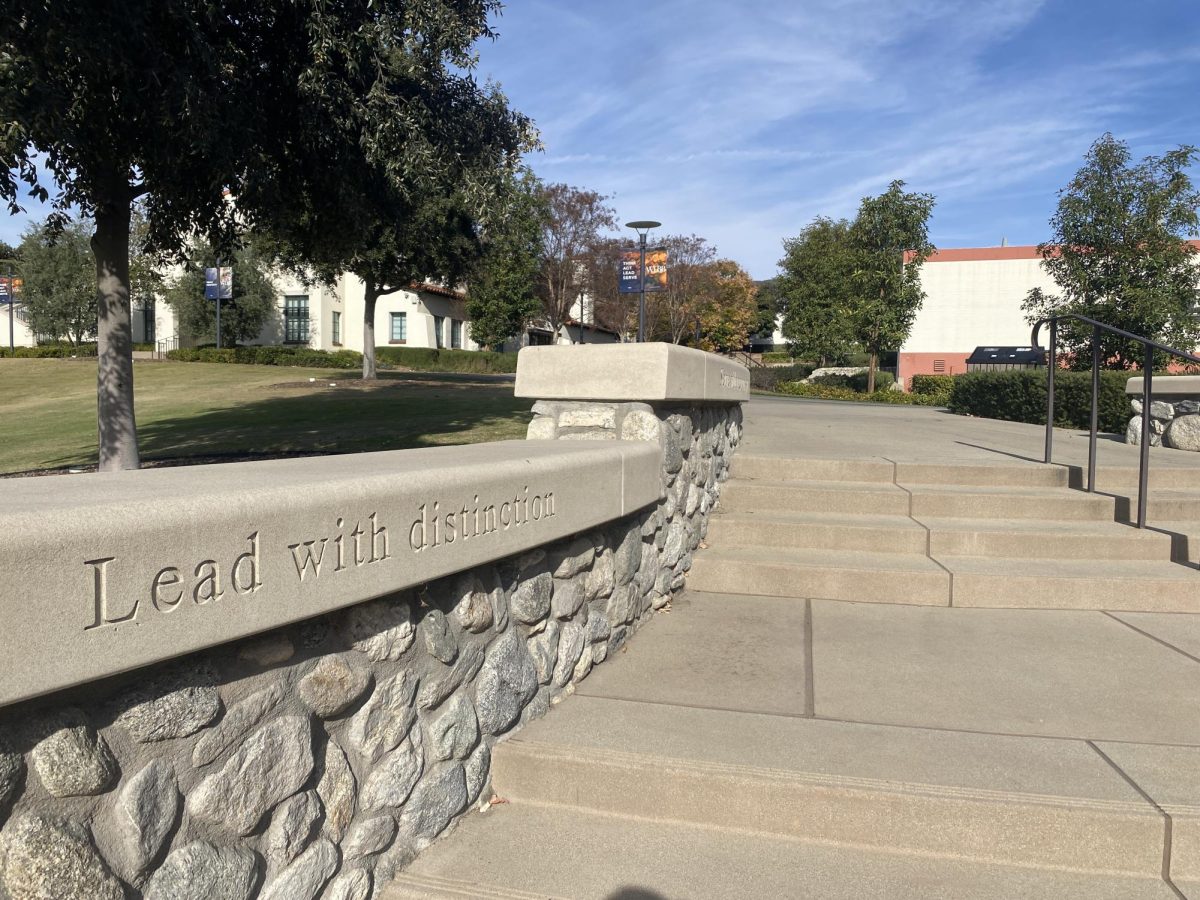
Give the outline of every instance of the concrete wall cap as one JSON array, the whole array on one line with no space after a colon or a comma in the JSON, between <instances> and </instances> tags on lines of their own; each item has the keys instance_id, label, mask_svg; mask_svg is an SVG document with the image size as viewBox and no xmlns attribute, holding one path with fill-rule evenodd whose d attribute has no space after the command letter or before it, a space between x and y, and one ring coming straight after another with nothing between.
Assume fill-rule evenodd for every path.
<instances>
[{"instance_id":1,"label":"concrete wall cap","mask_svg":"<svg viewBox=\"0 0 1200 900\"><path fill-rule=\"evenodd\" d=\"M509 441L469 446L11 480L0 513L0 614L0 706L203 649L392 593L558 540L632 513L659 500L662 458L658 445L632 442Z\"/></svg>"},{"instance_id":2,"label":"concrete wall cap","mask_svg":"<svg viewBox=\"0 0 1200 900\"><path fill-rule=\"evenodd\" d=\"M1193 397L1200 397L1200 375L1157 375L1152 379L1151 390L1154 397L1177 396L1182 398ZM1125 391L1126 395L1141 395L1143 391L1143 376L1134 376L1127 381Z\"/></svg>"},{"instance_id":3,"label":"concrete wall cap","mask_svg":"<svg viewBox=\"0 0 1200 900\"><path fill-rule=\"evenodd\" d=\"M515 396L533 399L734 403L749 400L749 371L745 366L711 353L667 343L618 344L526 347L518 354Z\"/></svg>"}]
</instances>

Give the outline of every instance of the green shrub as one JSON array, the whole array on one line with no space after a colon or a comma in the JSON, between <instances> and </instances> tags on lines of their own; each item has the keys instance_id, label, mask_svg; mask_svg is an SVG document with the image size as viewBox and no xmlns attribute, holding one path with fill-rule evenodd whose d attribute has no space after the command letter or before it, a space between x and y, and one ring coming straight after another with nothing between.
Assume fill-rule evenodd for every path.
<instances>
[{"instance_id":1,"label":"green shrub","mask_svg":"<svg viewBox=\"0 0 1200 900\"><path fill-rule=\"evenodd\" d=\"M800 364L785 366L756 366L750 368L750 374L751 388L757 390L776 391L781 383L798 381L809 376L814 368L810 365Z\"/></svg>"},{"instance_id":2,"label":"green shrub","mask_svg":"<svg viewBox=\"0 0 1200 900\"><path fill-rule=\"evenodd\" d=\"M839 374L828 374L819 376L811 382L823 386L840 388L866 394L868 379L868 373L864 371L849 375ZM890 372L876 371L876 391L889 390L895 382L895 378Z\"/></svg>"},{"instance_id":3,"label":"green shrub","mask_svg":"<svg viewBox=\"0 0 1200 900\"><path fill-rule=\"evenodd\" d=\"M321 368L354 369L362 366L362 354L348 350L328 351L304 347L272 346L258 346L227 348L208 347L181 348L167 352L168 358L176 361L308 367Z\"/></svg>"},{"instance_id":4,"label":"green shrub","mask_svg":"<svg viewBox=\"0 0 1200 900\"><path fill-rule=\"evenodd\" d=\"M953 376L953 387L947 405L951 411L959 414L1045 425L1047 398L1047 379L1045 370L1011 370L994 372L974 372ZM1086 429L1090 427L1091 394L1091 372L1058 371L1056 375L1055 426ZM1123 434L1131 414L1125 388L1127 380L1140 372L1105 371L1101 372L1098 409L1100 431Z\"/></svg>"},{"instance_id":5,"label":"green shrub","mask_svg":"<svg viewBox=\"0 0 1200 900\"><path fill-rule=\"evenodd\" d=\"M376 362L422 371L479 374L512 373L516 371L517 353L389 346L376 347Z\"/></svg>"},{"instance_id":6,"label":"green shrub","mask_svg":"<svg viewBox=\"0 0 1200 900\"><path fill-rule=\"evenodd\" d=\"M789 352L783 351L770 351L762 353L761 359L764 364L791 363L796 360Z\"/></svg>"},{"instance_id":7,"label":"green shrub","mask_svg":"<svg viewBox=\"0 0 1200 900\"><path fill-rule=\"evenodd\" d=\"M914 375L911 380L910 390L912 394L938 397L940 405L948 404L953 388L955 376L951 375Z\"/></svg>"},{"instance_id":8,"label":"green shrub","mask_svg":"<svg viewBox=\"0 0 1200 900\"><path fill-rule=\"evenodd\" d=\"M94 342L75 345L67 343L47 343L31 347L17 346L10 352L8 347L0 347L0 358L50 358L97 357L97 346Z\"/></svg>"},{"instance_id":9,"label":"green shrub","mask_svg":"<svg viewBox=\"0 0 1200 900\"><path fill-rule=\"evenodd\" d=\"M800 382L791 382L780 385L779 393L815 399L876 403L897 405L941 406L937 397L907 393L897 390L879 390L871 394L856 391L848 388L822 384L808 384Z\"/></svg>"}]
</instances>

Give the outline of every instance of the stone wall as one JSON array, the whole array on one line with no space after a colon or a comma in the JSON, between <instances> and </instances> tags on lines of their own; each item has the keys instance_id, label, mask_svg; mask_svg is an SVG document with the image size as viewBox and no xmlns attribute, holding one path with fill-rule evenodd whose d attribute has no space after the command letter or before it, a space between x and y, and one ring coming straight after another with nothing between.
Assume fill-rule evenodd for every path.
<instances>
[{"instance_id":1,"label":"stone wall","mask_svg":"<svg viewBox=\"0 0 1200 900\"><path fill-rule=\"evenodd\" d=\"M1190 399L1173 402L1152 399L1150 406L1150 445L1190 451L1200 451L1200 401ZM1141 399L1134 399L1130 401L1133 414L1128 424L1125 439L1128 444L1139 444L1141 439L1143 404Z\"/></svg>"},{"instance_id":2,"label":"stone wall","mask_svg":"<svg viewBox=\"0 0 1200 900\"><path fill-rule=\"evenodd\" d=\"M265 898L293 900L365 898L464 811L489 800L490 749L495 741L564 698L682 586L741 435L740 405L541 402L536 404L531 439L656 441L663 453L661 502L598 528L396 594L233 643L0 710L0 898Z\"/></svg>"}]
</instances>

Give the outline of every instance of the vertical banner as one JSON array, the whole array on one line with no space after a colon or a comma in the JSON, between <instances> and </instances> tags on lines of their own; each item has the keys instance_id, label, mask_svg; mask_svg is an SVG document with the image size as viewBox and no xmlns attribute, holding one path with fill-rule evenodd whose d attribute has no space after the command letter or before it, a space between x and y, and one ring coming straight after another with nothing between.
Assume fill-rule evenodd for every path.
<instances>
[{"instance_id":1,"label":"vertical banner","mask_svg":"<svg viewBox=\"0 0 1200 900\"><path fill-rule=\"evenodd\" d=\"M21 278L9 277L0 277L0 304L9 304L14 302L16 295L21 293L23 282Z\"/></svg>"},{"instance_id":2,"label":"vertical banner","mask_svg":"<svg viewBox=\"0 0 1200 900\"><path fill-rule=\"evenodd\" d=\"M655 248L646 250L646 261L645 288L646 292L653 292L666 291L668 284L668 251L664 248Z\"/></svg>"},{"instance_id":3,"label":"vertical banner","mask_svg":"<svg viewBox=\"0 0 1200 900\"><path fill-rule=\"evenodd\" d=\"M639 293L641 289L639 273L640 267L640 250L626 251L621 252L619 280L619 293Z\"/></svg>"},{"instance_id":4,"label":"vertical banner","mask_svg":"<svg viewBox=\"0 0 1200 900\"><path fill-rule=\"evenodd\" d=\"M640 293L643 289L648 293L667 290L668 280L668 254L665 248L648 248L645 255L646 263L646 272L643 280L640 272L641 254L639 249L622 251L620 260L619 289L620 293Z\"/></svg>"},{"instance_id":5,"label":"vertical banner","mask_svg":"<svg viewBox=\"0 0 1200 900\"><path fill-rule=\"evenodd\" d=\"M210 267L205 269L205 289L204 293L205 299L213 300L220 299L232 299L232 282L233 276L232 267L224 267L218 268Z\"/></svg>"}]
</instances>

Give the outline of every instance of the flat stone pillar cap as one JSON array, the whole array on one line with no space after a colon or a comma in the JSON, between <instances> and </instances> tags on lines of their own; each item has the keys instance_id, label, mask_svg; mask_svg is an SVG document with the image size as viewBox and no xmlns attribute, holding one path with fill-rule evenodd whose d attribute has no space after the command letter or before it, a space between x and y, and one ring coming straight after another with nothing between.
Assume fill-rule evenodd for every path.
<instances>
[{"instance_id":1,"label":"flat stone pillar cap","mask_svg":"<svg viewBox=\"0 0 1200 900\"><path fill-rule=\"evenodd\" d=\"M1167 396L1192 397L1200 398L1200 375L1185 375L1163 376L1157 375L1152 379L1151 390L1153 395L1158 397ZM1143 391L1143 376L1136 376L1129 379L1124 390L1129 395L1141 395Z\"/></svg>"},{"instance_id":2,"label":"flat stone pillar cap","mask_svg":"<svg viewBox=\"0 0 1200 900\"><path fill-rule=\"evenodd\" d=\"M624 344L571 345L526 347L519 352L514 395L523 398L553 400L734 403L748 401L750 384L748 367L715 354L667 343L628 343Z\"/></svg>"}]
</instances>

